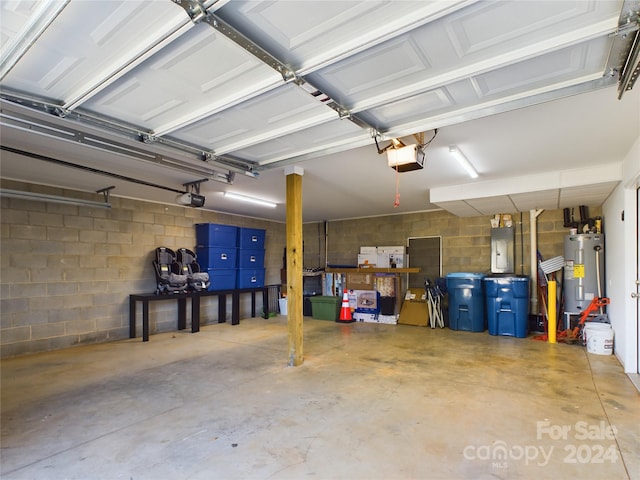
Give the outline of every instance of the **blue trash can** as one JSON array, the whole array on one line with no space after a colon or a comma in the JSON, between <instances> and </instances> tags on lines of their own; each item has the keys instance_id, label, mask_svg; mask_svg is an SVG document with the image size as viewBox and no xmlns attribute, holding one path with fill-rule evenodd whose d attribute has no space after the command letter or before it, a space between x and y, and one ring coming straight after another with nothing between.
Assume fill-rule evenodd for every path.
<instances>
[{"instance_id":1,"label":"blue trash can","mask_svg":"<svg viewBox=\"0 0 640 480\"><path fill-rule=\"evenodd\" d=\"M486 298L488 329L490 335L512 336L524 339L528 334L529 284L529 277L521 275L492 275L484 278Z\"/></svg>"},{"instance_id":2,"label":"blue trash can","mask_svg":"<svg viewBox=\"0 0 640 480\"><path fill-rule=\"evenodd\" d=\"M486 275L479 273L473 273L458 272L447 274L446 278L447 290L449 297L449 327L453 330L459 330L475 332L481 332L486 330L485 303L485 298L483 280Z\"/></svg>"}]
</instances>

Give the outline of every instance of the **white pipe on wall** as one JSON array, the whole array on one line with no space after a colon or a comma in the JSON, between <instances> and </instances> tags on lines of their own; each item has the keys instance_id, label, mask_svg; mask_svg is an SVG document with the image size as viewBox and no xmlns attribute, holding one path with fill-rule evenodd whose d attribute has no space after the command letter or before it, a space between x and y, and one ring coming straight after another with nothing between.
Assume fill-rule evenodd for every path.
<instances>
[{"instance_id":1,"label":"white pipe on wall","mask_svg":"<svg viewBox=\"0 0 640 480\"><path fill-rule=\"evenodd\" d=\"M530 210L530 263L531 289L530 302L531 306L530 310L531 314L539 314L538 295L537 293L538 289L538 270L537 247L537 218L544 210L540 209L538 210Z\"/></svg>"}]
</instances>

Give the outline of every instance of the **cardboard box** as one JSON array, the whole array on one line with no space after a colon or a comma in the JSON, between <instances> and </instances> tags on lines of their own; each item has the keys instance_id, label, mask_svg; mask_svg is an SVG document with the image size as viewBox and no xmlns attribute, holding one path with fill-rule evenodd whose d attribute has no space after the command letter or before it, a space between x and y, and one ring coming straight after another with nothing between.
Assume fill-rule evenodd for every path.
<instances>
[{"instance_id":1,"label":"cardboard box","mask_svg":"<svg viewBox=\"0 0 640 480\"><path fill-rule=\"evenodd\" d=\"M361 245L359 254L365 254L365 255L369 254L373 255L377 254L377 247L373 246L362 246Z\"/></svg>"},{"instance_id":2,"label":"cardboard box","mask_svg":"<svg viewBox=\"0 0 640 480\"><path fill-rule=\"evenodd\" d=\"M377 254L358 254L357 263L359 267L366 266L375 267L378 259Z\"/></svg>"},{"instance_id":3,"label":"cardboard box","mask_svg":"<svg viewBox=\"0 0 640 480\"><path fill-rule=\"evenodd\" d=\"M356 295L356 311L361 311L365 313L378 313L378 293L374 290L357 290L354 292Z\"/></svg>"},{"instance_id":4,"label":"cardboard box","mask_svg":"<svg viewBox=\"0 0 640 480\"><path fill-rule=\"evenodd\" d=\"M349 290L374 290L374 284L373 282L374 278L373 274L369 273L347 273L346 288Z\"/></svg>"},{"instance_id":5,"label":"cardboard box","mask_svg":"<svg viewBox=\"0 0 640 480\"><path fill-rule=\"evenodd\" d=\"M377 323L376 318L376 314L371 313L355 312L353 315L353 319L359 322L376 323Z\"/></svg>"},{"instance_id":6,"label":"cardboard box","mask_svg":"<svg viewBox=\"0 0 640 480\"><path fill-rule=\"evenodd\" d=\"M384 315L380 314L379 316L378 314L378 322L380 323L389 324L393 324L393 325L397 324L398 316L396 315Z\"/></svg>"},{"instance_id":7,"label":"cardboard box","mask_svg":"<svg viewBox=\"0 0 640 480\"><path fill-rule=\"evenodd\" d=\"M396 297L396 279L395 274L378 274L374 277L375 283L375 287L382 297Z\"/></svg>"},{"instance_id":8,"label":"cardboard box","mask_svg":"<svg viewBox=\"0 0 640 480\"><path fill-rule=\"evenodd\" d=\"M406 255L404 254L389 254L389 259L390 267L393 268L405 268L407 265L406 259Z\"/></svg>"},{"instance_id":9,"label":"cardboard box","mask_svg":"<svg viewBox=\"0 0 640 480\"><path fill-rule=\"evenodd\" d=\"M353 319L359 322L371 323L388 324L393 325L397 324L397 316L393 315L379 315L357 312L355 312Z\"/></svg>"},{"instance_id":10,"label":"cardboard box","mask_svg":"<svg viewBox=\"0 0 640 480\"><path fill-rule=\"evenodd\" d=\"M397 254L401 255L406 253L405 251L405 247L403 246L381 246L377 247L377 253L380 254Z\"/></svg>"},{"instance_id":11,"label":"cardboard box","mask_svg":"<svg viewBox=\"0 0 640 480\"><path fill-rule=\"evenodd\" d=\"M377 268L390 268L390 254L386 253L378 253L377 256Z\"/></svg>"},{"instance_id":12,"label":"cardboard box","mask_svg":"<svg viewBox=\"0 0 640 480\"><path fill-rule=\"evenodd\" d=\"M428 307L426 297L426 291L421 288L410 288L406 292L400 312L398 320L398 324L402 324L420 326L427 326L429 318L428 311Z\"/></svg>"}]
</instances>

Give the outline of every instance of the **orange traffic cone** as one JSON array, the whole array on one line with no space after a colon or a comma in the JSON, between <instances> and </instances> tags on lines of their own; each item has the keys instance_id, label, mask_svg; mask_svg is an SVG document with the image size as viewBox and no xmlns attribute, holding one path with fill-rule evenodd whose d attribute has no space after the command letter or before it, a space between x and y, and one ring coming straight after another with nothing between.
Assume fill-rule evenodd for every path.
<instances>
[{"instance_id":1,"label":"orange traffic cone","mask_svg":"<svg viewBox=\"0 0 640 480\"><path fill-rule=\"evenodd\" d=\"M343 323L352 323L356 321L352 317L350 308L349 303L348 294L348 290L344 289L340 315L339 319L336 321Z\"/></svg>"}]
</instances>

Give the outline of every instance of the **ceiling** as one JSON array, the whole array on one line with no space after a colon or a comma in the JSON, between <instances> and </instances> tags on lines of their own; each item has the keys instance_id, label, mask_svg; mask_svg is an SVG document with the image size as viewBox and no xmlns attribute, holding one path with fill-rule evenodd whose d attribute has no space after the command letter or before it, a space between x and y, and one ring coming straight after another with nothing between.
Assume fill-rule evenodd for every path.
<instances>
[{"instance_id":1,"label":"ceiling","mask_svg":"<svg viewBox=\"0 0 640 480\"><path fill-rule=\"evenodd\" d=\"M461 216L469 216L601 204L622 179L622 161L640 135L640 88L632 89L638 69L637 49L640 1L438 1L376 0L300 1L95 0L47 1L1 0L0 110L1 177L92 192L113 186L110 195L174 204L179 191L199 192L206 197L205 209L280 221L285 220L285 170L303 173L303 220L309 222L442 209ZM406 144L417 143L424 154L423 168L400 174L388 166L385 149L395 137ZM480 175L472 180L448 153L451 145L459 146ZM264 198L278 204L274 209L224 198L224 191Z\"/></svg>"}]
</instances>

